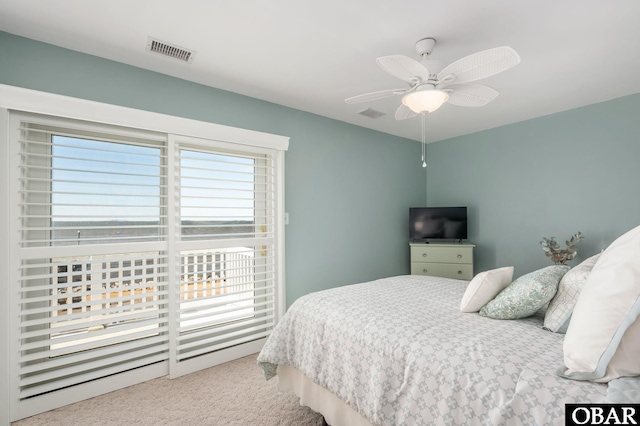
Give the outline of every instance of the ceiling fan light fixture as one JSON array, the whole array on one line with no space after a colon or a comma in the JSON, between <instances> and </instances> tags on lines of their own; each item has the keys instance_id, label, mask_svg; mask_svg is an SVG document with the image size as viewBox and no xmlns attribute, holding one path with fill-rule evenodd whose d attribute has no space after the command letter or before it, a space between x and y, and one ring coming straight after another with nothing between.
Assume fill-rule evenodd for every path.
<instances>
[{"instance_id":1,"label":"ceiling fan light fixture","mask_svg":"<svg viewBox=\"0 0 640 426\"><path fill-rule=\"evenodd\" d=\"M430 113L441 107L449 98L449 96L447 92L439 90L422 90L407 94L402 99L402 103L413 111L417 113L427 112Z\"/></svg>"}]
</instances>

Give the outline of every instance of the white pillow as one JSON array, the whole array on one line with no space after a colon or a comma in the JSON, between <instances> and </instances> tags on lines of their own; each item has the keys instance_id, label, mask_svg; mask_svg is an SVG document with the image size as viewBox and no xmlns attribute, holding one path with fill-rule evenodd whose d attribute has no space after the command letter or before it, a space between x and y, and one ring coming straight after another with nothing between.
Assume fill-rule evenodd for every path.
<instances>
[{"instance_id":1,"label":"white pillow","mask_svg":"<svg viewBox=\"0 0 640 426\"><path fill-rule=\"evenodd\" d=\"M578 265L567 272L560 281L557 293L551 301L546 311L544 319L544 328L553 332L561 333L565 333L567 328L575 305L590 273L601 254L597 254L588 258Z\"/></svg>"},{"instance_id":2,"label":"white pillow","mask_svg":"<svg viewBox=\"0 0 640 426\"><path fill-rule=\"evenodd\" d=\"M613 357L607 367L607 374L602 378L593 381L602 382L607 382L615 378L631 376L638 376L638 363L640 363L640 345L638 341L640 338L640 319L636 319L634 323L630 325L624 334Z\"/></svg>"},{"instance_id":3,"label":"white pillow","mask_svg":"<svg viewBox=\"0 0 640 426\"><path fill-rule=\"evenodd\" d=\"M564 341L564 367L558 371L561 376L572 379L605 382L623 375L640 375L640 326L636 320L640 312L640 225L616 239L601 255L588 278L583 290L577 301Z\"/></svg>"},{"instance_id":4,"label":"white pillow","mask_svg":"<svg viewBox=\"0 0 640 426\"><path fill-rule=\"evenodd\" d=\"M476 275L470 282L465 292L461 301L460 308L460 312L478 312L484 305L490 301L499 293L512 282L514 266L504 267L482 272Z\"/></svg>"}]
</instances>

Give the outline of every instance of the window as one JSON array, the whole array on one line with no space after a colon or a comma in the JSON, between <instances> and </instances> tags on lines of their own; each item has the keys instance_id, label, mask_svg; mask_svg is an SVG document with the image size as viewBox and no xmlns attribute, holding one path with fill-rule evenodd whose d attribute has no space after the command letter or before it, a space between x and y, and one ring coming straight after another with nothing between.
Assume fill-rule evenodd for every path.
<instances>
[{"instance_id":1,"label":"window","mask_svg":"<svg viewBox=\"0 0 640 426\"><path fill-rule=\"evenodd\" d=\"M65 136L52 133L50 137L51 157L51 241L51 245L78 245L123 242L158 241L164 238L163 227L166 221L161 211L167 201L162 183L164 163L162 147L150 142L125 143ZM49 148L48 143L37 146L35 150ZM48 187L41 196L47 198ZM43 180L40 184L47 185L49 181ZM26 130L30 134L34 133L33 129Z\"/></svg>"},{"instance_id":2,"label":"window","mask_svg":"<svg viewBox=\"0 0 640 426\"><path fill-rule=\"evenodd\" d=\"M19 320L15 340L18 344L15 372L17 419L61 404L168 373L174 377L257 351L275 323L281 307L278 284L281 280L278 231L282 160L281 151L252 146L25 113L11 113L10 127L15 137L10 142L11 153L20 159L12 176L13 200L17 201L10 221L19 224L15 298ZM78 387L92 389L89 394L77 391Z\"/></svg>"}]
</instances>

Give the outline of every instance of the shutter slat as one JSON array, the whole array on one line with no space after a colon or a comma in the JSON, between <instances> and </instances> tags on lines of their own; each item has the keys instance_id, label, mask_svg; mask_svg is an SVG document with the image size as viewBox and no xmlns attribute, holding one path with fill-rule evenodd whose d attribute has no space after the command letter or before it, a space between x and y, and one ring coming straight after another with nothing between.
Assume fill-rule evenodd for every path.
<instances>
[{"instance_id":1,"label":"shutter slat","mask_svg":"<svg viewBox=\"0 0 640 426\"><path fill-rule=\"evenodd\" d=\"M20 398L24 399L70 386L79 384L100 378L123 372L162 361L166 359L166 353L160 353L154 356L147 356L143 358L133 360L108 367L104 366L98 370L85 373L62 379L57 380L53 382L42 382L43 384L39 386L29 387L21 387Z\"/></svg>"},{"instance_id":2,"label":"shutter slat","mask_svg":"<svg viewBox=\"0 0 640 426\"><path fill-rule=\"evenodd\" d=\"M93 339L94 343L77 345L76 351L88 349L93 345L101 346L104 344L112 344L135 337L141 337L150 334L148 330L142 331L134 331L143 328L153 326L158 326L164 322L158 314L150 319L145 319L114 327L91 332L80 337L73 335L66 335L56 338L47 338L30 343L23 343L22 347L24 351L35 350L52 346L58 346L89 338ZM59 356L55 351L66 353L70 350L49 350L50 356ZM113 335L113 337L108 336Z\"/></svg>"},{"instance_id":3,"label":"shutter slat","mask_svg":"<svg viewBox=\"0 0 640 426\"><path fill-rule=\"evenodd\" d=\"M177 354L178 361L181 361L201 355L208 354L226 348L260 339L269 335L273 324L270 324L268 328L258 332L259 329L253 330L248 330L252 334L232 340L225 340L224 342L217 345L209 345L198 350L194 350L189 352L181 352Z\"/></svg>"},{"instance_id":4,"label":"shutter slat","mask_svg":"<svg viewBox=\"0 0 640 426\"><path fill-rule=\"evenodd\" d=\"M265 320L263 318L270 318L270 316L262 317L256 317L259 315L267 315L272 312L271 307L272 303L265 305L264 309L250 313L239 313L232 316L227 316L216 320L216 317L206 317L210 319L206 322L199 323L196 325L184 326L179 328L179 331L185 334L178 338L178 342L189 341L193 335L202 336L217 335L221 332L227 330L237 328L236 321L243 321L243 325L248 323L245 321L250 318L254 319L257 318L254 322L258 323ZM201 330L203 329L207 329L199 333L194 330ZM222 324L231 324L228 327ZM208 329L206 328L215 326L214 328Z\"/></svg>"},{"instance_id":5,"label":"shutter slat","mask_svg":"<svg viewBox=\"0 0 640 426\"><path fill-rule=\"evenodd\" d=\"M179 309L180 315L186 315L205 310L211 311L211 310L229 306L231 306L224 310L220 310L220 313L232 312L236 310L242 310L246 309L246 305L241 305L242 302L252 302L251 306L259 306L252 303L258 299L275 296L273 292L267 292L268 288L263 289L249 290L234 293L230 296L236 296L231 300L227 299L226 301L208 304L193 308L188 307ZM248 297L241 297L245 294L250 292L252 293L259 292L259 295L255 295ZM210 298L207 299L203 298L198 298L199 303L200 302L212 299ZM182 302L181 305L188 304L188 300ZM194 314L193 318L194 318L199 317Z\"/></svg>"},{"instance_id":6,"label":"shutter slat","mask_svg":"<svg viewBox=\"0 0 640 426\"><path fill-rule=\"evenodd\" d=\"M239 306L230 304L229 309L206 309L206 307L201 311L182 313L180 315L180 326L177 331L190 331L200 328L205 328L211 325L226 323L237 320L264 314L269 312L273 304L273 299L272 295L266 295L262 298L255 298L261 300Z\"/></svg>"},{"instance_id":7,"label":"shutter slat","mask_svg":"<svg viewBox=\"0 0 640 426\"><path fill-rule=\"evenodd\" d=\"M149 317L153 313L154 315L165 312L166 303L159 305L157 300L148 302L136 303L134 307L130 309L128 314L122 314L122 309L114 308L106 310L94 311L86 311L83 316L76 316L72 319L62 322L58 322L55 327L47 328L40 328L35 331L21 333L23 338L28 339L35 337L47 336L53 333L58 334L96 327L107 327L115 321L120 322L137 320L143 317ZM83 321L80 323L76 322L83 319L91 319L88 321ZM24 326L29 327L26 320ZM72 323L69 325L63 325L66 323ZM111 315L117 313L117 316ZM147 308L146 312L143 308Z\"/></svg>"},{"instance_id":8,"label":"shutter slat","mask_svg":"<svg viewBox=\"0 0 640 426\"><path fill-rule=\"evenodd\" d=\"M118 345L114 345L93 349L94 353L94 358L98 359L122 352L134 351L138 348L156 346L162 346L166 351L167 345L166 336L162 335L151 337L147 337L122 343ZM22 367L21 372L25 375L31 375L40 371L83 362L87 358L81 353L70 355L57 357L45 363L41 362L30 364Z\"/></svg>"},{"instance_id":9,"label":"shutter slat","mask_svg":"<svg viewBox=\"0 0 640 426\"><path fill-rule=\"evenodd\" d=\"M58 367L53 370L31 377L27 376L20 381L20 385L24 387L46 381L57 380L66 376L71 375L77 376L98 368L102 368L107 364L113 364L121 362L126 362L135 357L145 357L165 351L166 348L159 346L153 346L144 348L134 351L130 351L123 354L111 354L106 360L102 359L98 359L93 361L76 364L65 367Z\"/></svg>"}]
</instances>

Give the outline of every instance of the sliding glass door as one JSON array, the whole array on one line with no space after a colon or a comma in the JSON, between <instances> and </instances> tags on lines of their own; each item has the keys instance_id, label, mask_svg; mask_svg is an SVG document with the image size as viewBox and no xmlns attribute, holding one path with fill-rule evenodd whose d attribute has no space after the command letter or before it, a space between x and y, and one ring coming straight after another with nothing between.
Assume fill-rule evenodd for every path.
<instances>
[{"instance_id":1,"label":"sliding glass door","mask_svg":"<svg viewBox=\"0 0 640 426\"><path fill-rule=\"evenodd\" d=\"M174 377L257 351L275 323L277 308L277 219L278 175L282 157L274 150L30 114L12 114L12 152L19 160L12 175L14 201L12 220L17 225L16 278L12 292L18 320L15 329L15 391L19 412L30 414L85 397L81 389L102 387L107 382L109 389L169 373Z\"/></svg>"}]
</instances>

